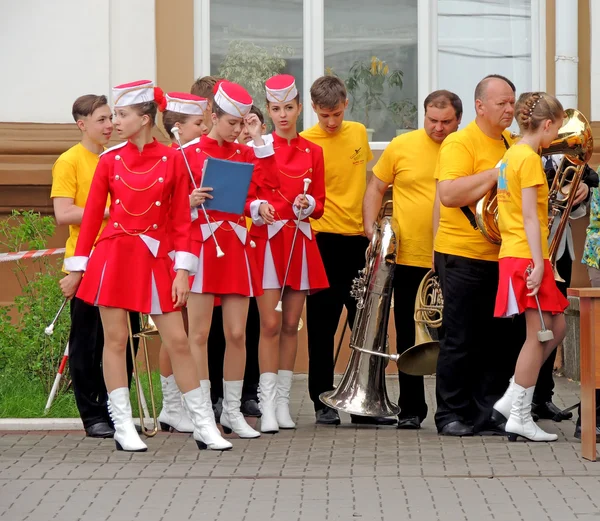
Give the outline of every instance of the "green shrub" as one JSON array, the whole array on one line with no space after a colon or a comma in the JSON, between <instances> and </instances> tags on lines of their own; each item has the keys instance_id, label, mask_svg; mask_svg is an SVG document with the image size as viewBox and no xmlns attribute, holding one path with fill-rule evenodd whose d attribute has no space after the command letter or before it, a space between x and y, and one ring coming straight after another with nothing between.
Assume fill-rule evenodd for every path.
<instances>
[{"instance_id":1,"label":"green shrub","mask_svg":"<svg viewBox=\"0 0 600 521\"><path fill-rule=\"evenodd\" d=\"M70 322L67 308L62 314L56 324L52 336L45 335L44 329L51 323L63 300L58 282L63 275L60 270L62 258L50 256L37 258L27 262L15 261L13 271L21 289L21 294L15 298L14 304L0 309L0 370L6 378L21 376L39 381L48 394L51 388L68 339ZM55 230L54 218L31 211L20 212L14 211L10 217L0 222L0 245L7 251L19 251L45 249ZM56 397L64 391L69 379L66 373Z\"/></svg>"}]
</instances>

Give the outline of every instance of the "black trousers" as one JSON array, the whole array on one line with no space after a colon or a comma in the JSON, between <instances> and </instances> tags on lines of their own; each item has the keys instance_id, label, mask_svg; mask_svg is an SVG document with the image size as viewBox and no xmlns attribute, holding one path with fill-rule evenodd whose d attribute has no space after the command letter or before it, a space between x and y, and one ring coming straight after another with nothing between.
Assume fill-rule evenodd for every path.
<instances>
[{"instance_id":1,"label":"black trousers","mask_svg":"<svg viewBox=\"0 0 600 521\"><path fill-rule=\"evenodd\" d=\"M314 405L315 411L326 407L319 399L319 394L333 389L334 373L334 338L343 308L346 307L349 325L352 329L356 312L356 301L350 294L353 279L357 277L359 271L365 267L365 252L369 242L364 236L349 236L327 233L317 233L316 239L329 282L329 288L308 296L306 302L309 365L308 380L309 395Z\"/></svg>"},{"instance_id":2,"label":"black trousers","mask_svg":"<svg viewBox=\"0 0 600 521\"><path fill-rule=\"evenodd\" d=\"M252 400L258 400L257 394L259 379L258 347L260 331L260 321L257 303L255 298L250 298L248 316L246 324L246 363L242 396L242 401ZM223 327L222 306L216 306L213 311L213 316L208 341L208 354L209 376L211 384L211 398L214 404L223 396L223 367L226 345Z\"/></svg>"},{"instance_id":3,"label":"black trousers","mask_svg":"<svg viewBox=\"0 0 600 521\"><path fill-rule=\"evenodd\" d=\"M553 373L557 350L555 349L550 355L540 369L539 374L534 393L533 403L538 404L542 404L552 400L554 386ZM566 282L557 282L557 287L566 298L567 294L567 289L570 285L572 272L572 261L566 247L565 251L560 259L558 259L556 265L558 273Z\"/></svg>"},{"instance_id":4,"label":"black trousers","mask_svg":"<svg viewBox=\"0 0 600 521\"><path fill-rule=\"evenodd\" d=\"M88 304L75 296L70 303L71 327L69 339L69 368L76 402L84 427L87 428L97 423L110 421L107 408L107 393L102 370L102 359L104 343L104 334L99 309L95 306ZM135 313L130 313L133 334L139 332L140 327L139 314ZM129 345L127 349L127 372L130 386L133 366ZM139 341L135 338L134 347L136 354Z\"/></svg>"},{"instance_id":5,"label":"black trousers","mask_svg":"<svg viewBox=\"0 0 600 521\"><path fill-rule=\"evenodd\" d=\"M414 315L415 299L420 282L430 269L397 264L395 270L393 282L394 290L394 317L396 332L396 353L402 353L414 345L415 341L415 328ZM428 409L425 398L424 382L423 377L408 375L399 371L399 378L400 394L398 403L400 407L399 417L418 416L421 421L425 419Z\"/></svg>"},{"instance_id":6,"label":"black trousers","mask_svg":"<svg viewBox=\"0 0 600 521\"><path fill-rule=\"evenodd\" d=\"M511 319L498 319L493 317L498 283L498 263L473 259L435 252L436 270L439 274L444 300L443 319L440 338L440 352L438 360L436 386L437 409L435 419L438 431L452 421L460 421L473 425L476 432L484 429L493 405L503 394L514 371L517 357L525 338L525 324L522 316Z\"/></svg>"}]
</instances>

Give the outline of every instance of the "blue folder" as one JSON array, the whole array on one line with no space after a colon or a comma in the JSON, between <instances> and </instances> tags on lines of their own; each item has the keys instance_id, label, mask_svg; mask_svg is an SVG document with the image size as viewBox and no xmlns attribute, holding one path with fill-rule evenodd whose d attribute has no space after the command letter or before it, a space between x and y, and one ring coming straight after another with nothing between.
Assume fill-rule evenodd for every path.
<instances>
[{"instance_id":1,"label":"blue folder","mask_svg":"<svg viewBox=\"0 0 600 521\"><path fill-rule=\"evenodd\" d=\"M210 192L214 199L206 199L204 206L207 210L216 210L230 213L243 214L254 167L251 163L236 162L211 158L207 158L204 163L202 181L201 186L212 187L214 191Z\"/></svg>"}]
</instances>

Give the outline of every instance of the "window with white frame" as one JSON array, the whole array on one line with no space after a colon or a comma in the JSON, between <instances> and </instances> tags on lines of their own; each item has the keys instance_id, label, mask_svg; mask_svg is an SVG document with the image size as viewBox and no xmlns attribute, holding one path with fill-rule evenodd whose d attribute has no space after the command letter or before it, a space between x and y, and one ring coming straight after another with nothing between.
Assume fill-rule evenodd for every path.
<instances>
[{"instance_id":1,"label":"window with white frame","mask_svg":"<svg viewBox=\"0 0 600 521\"><path fill-rule=\"evenodd\" d=\"M418 128L417 91L417 0L379 0L375 2L365 2L361 0L327 0L324 4L324 48L326 73L335 74L344 80L348 91L349 105L346 118L361 122L365 125L372 141L389 141L399 133Z\"/></svg>"},{"instance_id":2,"label":"window with white frame","mask_svg":"<svg viewBox=\"0 0 600 521\"><path fill-rule=\"evenodd\" d=\"M240 0L210 0L210 73L241 84L246 88L266 118L265 108L266 100L264 85L266 80L274 75L284 73L293 75L301 86L304 73L303 62L303 7L302 0L255 0L251 2ZM303 121L299 118L299 131Z\"/></svg>"},{"instance_id":3,"label":"window with white frame","mask_svg":"<svg viewBox=\"0 0 600 521\"><path fill-rule=\"evenodd\" d=\"M195 0L195 75L223 74L245 86L264 108L264 82L270 75L285 72L295 76L305 103L303 129L317 122L310 108L308 92L311 83L321 74L336 74L345 81L349 91L349 109L345 117L360 121L372 130L372 140L378 149L403 130L422 126L422 101L430 91L442 88L454 91L463 99L466 122L474 117L473 94L476 83L485 75L495 73L505 75L515 83L518 92L543 88L545 84L545 30L545 0L372 0L368 2L351 0Z\"/></svg>"},{"instance_id":4,"label":"window with white frame","mask_svg":"<svg viewBox=\"0 0 600 521\"><path fill-rule=\"evenodd\" d=\"M468 122L475 117L473 97L475 85L487 74L500 74L510 79L515 85L518 93L530 91L532 87L532 17L531 0L437 0L438 56L438 83L440 87L454 92L460 96L464 105L464 121Z\"/></svg>"}]
</instances>

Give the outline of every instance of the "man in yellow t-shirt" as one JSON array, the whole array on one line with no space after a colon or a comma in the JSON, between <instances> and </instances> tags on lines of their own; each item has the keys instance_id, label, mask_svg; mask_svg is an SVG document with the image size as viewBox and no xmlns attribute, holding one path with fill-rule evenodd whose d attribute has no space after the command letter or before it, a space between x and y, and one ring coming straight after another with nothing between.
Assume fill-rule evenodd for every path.
<instances>
[{"instance_id":1,"label":"man in yellow t-shirt","mask_svg":"<svg viewBox=\"0 0 600 521\"><path fill-rule=\"evenodd\" d=\"M324 155L326 197L323 216L311 223L327 275L330 287L307 297L307 325L309 364L309 393L315 407L316 423L334 425L340 424L338 412L324 405L319 399L320 394L333 389L334 367L334 339L343 307L347 308L348 322L351 328L356 314L356 301L350 294L353 279L358 276L358 271L364 268L368 240L363 234L362 211L362 200L365 192L367 163L373 158L364 124L343 120L348 101L345 86L339 78L332 76L324 76L317 79L311 87L312 106L318 118L318 124L300 134L304 137L322 147ZM352 416L352 423L395 423L391 420Z\"/></svg>"},{"instance_id":2,"label":"man in yellow t-shirt","mask_svg":"<svg viewBox=\"0 0 600 521\"><path fill-rule=\"evenodd\" d=\"M457 130L461 120L463 110L460 98L454 93L441 89L430 94L424 101L425 116L423 128L396 137L387 147L375 166L363 200L364 231L369 239L372 235L372 229L388 186L393 183L393 215L398 225L398 245L397 264L394 275L394 315L396 331L396 353L402 353L415 344L414 308L416 296L420 282L432 267L433 231L432 218L436 189L434 174L440 145L448 135ZM427 414L423 377L408 375L399 371L400 388L398 429L418 429Z\"/></svg>"},{"instance_id":3,"label":"man in yellow t-shirt","mask_svg":"<svg viewBox=\"0 0 600 521\"><path fill-rule=\"evenodd\" d=\"M437 369L436 388L437 408L435 419L438 432L443 435L462 436L477 433L504 434L502 422L490 419L493 404L503 393L514 368L518 351L523 343L525 330L519 322L493 318L498 281L498 246L487 241L476 227L473 216L476 202L496 185L498 176L497 165L512 142L510 134L506 131L514 118L515 88L511 81L499 75L491 75L483 79L475 89L476 119L463 129L449 136L440 147L437 172L439 204L439 224L434 242L435 266L440 278L444 298L443 325Z\"/></svg>"},{"instance_id":4,"label":"man in yellow t-shirt","mask_svg":"<svg viewBox=\"0 0 600 521\"><path fill-rule=\"evenodd\" d=\"M56 220L59 225L68 224L70 233L66 246L65 258L73 256L88 195L94 173L101 153L111 137L113 128L111 111L105 96L85 95L77 99L73 104L72 115L81 133L81 142L72 147L61 155L55 163L52 170L53 180L51 193ZM112 437L114 431L110 423L106 403L107 395L101 366L103 346L103 331L98 309L75 297L70 302L71 322L71 329L69 341L69 363L76 403L87 435L91 437L103 438ZM71 288L63 287L63 291L70 292ZM107 207L105 217L109 216Z\"/></svg>"}]
</instances>

